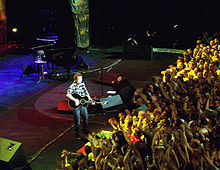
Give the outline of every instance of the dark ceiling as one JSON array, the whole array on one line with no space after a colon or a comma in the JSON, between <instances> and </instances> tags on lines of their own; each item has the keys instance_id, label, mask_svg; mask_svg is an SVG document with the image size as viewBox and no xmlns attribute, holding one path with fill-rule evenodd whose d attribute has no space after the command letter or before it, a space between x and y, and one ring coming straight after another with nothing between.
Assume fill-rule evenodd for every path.
<instances>
[{"instance_id":1,"label":"dark ceiling","mask_svg":"<svg viewBox=\"0 0 220 170\"><path fill-rule=\"evenodd\" d=\"M199 36L202 32L207 31L213 33L219 30L220 23L219 22L218 6L217 1L214 3L210 1L209 3L188 3L185 1L167 1L163 0L151 1L139 1L117 0L111 0L107 1L103 0L89 0L90 8L90 16L91 32L98 31L97 36L98 37L106 38L108 33L112 38L112 34L119 35L135 34L141 36L145 36L145 33L148 28L149 24L160 33L168 36L173 35L169 32L176 32L186 39L187 36L194 39ZM73 27L73 21L69 3L69 0L36 0L38 1L22 0L17 1L11 0L6 0L6 6L8 21L8 26L19 25L25 30L32 30L32 33L38 34L39 28L44 16L49 23L52 19L58 22L64 18L70 22L63 26L64 31L68 26ZM52 13L42 15L42 10L53 10ZM174 25L179 25L174 29L173 30Z\"/></svg>"}]
</instances>

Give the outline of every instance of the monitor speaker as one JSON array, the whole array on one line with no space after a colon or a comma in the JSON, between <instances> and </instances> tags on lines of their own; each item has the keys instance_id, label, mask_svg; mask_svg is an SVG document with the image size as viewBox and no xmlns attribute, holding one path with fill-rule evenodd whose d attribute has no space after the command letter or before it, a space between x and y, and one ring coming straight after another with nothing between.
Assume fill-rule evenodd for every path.
<instances>
[{"instance_id":1,"label":"monitor speaker","mask_svg":"<svg viewBox=\"0 0 220 170\"><path fill-rule=\"evenodd\" d=\"M100 101L103 102L107 102L107 104L102 104L102 108L105 109L111 108L115 106L118 106L123 104L123 102L120 95L115 95L108 97L104 98L100 98Z\"/></svg>"},{"instance_id":2,"label":"monitor speaker","mask_svg":"<svg viewBox=\"0 0 220 170\"><path fill-rule=\"evenodd\" d=\"M3 138L0 137L0 170L13 170L13 169L22 167L23 170L29 170L31 169L28 163L27 162L22 146L22 144L18 142Z\"/></svg>"}]
</instances>

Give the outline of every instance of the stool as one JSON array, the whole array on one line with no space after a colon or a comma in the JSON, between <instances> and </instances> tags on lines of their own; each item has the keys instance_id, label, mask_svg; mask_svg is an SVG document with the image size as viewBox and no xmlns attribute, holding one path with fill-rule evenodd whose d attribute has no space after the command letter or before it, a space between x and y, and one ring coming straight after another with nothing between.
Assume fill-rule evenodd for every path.
<instances>
[{"instance_id":1,"label":"stool","mask_svg":"<svg viewBox=\"0 0 220 170\"><path fill-rule=\"evenodd\" d=\"M40 80L46 79L47 81L47 79L44 74L44 68L43 64L46 64L47 62L48 61L37 60L39 61L34 61L35 64L37 64L38 74L39 77L39 68L41 68L41 72L40 75L41 75L38 82L36 83L40 83L42 81Z\"/></svg>"}]
</instances>

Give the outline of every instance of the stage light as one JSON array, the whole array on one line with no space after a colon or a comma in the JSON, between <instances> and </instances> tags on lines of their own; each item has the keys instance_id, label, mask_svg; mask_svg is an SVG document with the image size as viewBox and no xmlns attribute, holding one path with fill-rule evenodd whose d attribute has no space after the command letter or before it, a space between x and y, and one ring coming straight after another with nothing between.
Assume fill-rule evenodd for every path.
<instances>
[{"instance_id":1,"label":"stage light","mask_svg":"<svg viewBox=\"0 0 220 170\"><path fill-rule=\"evenodd\" d=\"M15 33L19 30L17 28L13 28L12 31L13 32Z\"/></svg>"},{"instance_id":2,"label":"stage light","mask_svg":"<svg viewBox=\"0 0 220 170\"><path fill-rule=\"evenodd\" d=\"M127 42L131 43L132 46L138 46L138 44L136 40L134 38L130 37L131 38L128 38Z\"/></svg>"}]
</instances>

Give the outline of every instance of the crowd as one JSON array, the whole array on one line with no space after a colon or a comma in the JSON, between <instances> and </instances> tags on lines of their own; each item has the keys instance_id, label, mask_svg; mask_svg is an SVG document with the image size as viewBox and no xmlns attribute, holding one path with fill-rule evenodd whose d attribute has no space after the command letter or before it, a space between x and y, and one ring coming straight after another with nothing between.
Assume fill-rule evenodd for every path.
<instances>
[{"instance_id":1,"label":"crowd","mask_svg":"<svg viewBox=\"0 0 220 170\"><path fill-rule=\"evenodd\" d=\"M71 153L65 150L62 153L61 169L102 169L106 170L115 169L133 170L158 169L220 169L220 125L219 121L220 101L220 63L220 43L218 39L213 39L207 45L200 40L197 40L195 49L188 49L179 57L174 65L170 65L167 69L161 72L161 75L152 77L152 82L147 83L145 87L135 90L131 103L116 117L111 118L108 122L114 130L111 132L100 132L99 135L93 133L88 135L89 145L86 146L86 154L78 153Z\"/></svg>"}]
</instances>

